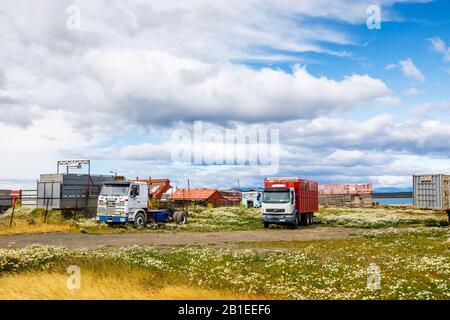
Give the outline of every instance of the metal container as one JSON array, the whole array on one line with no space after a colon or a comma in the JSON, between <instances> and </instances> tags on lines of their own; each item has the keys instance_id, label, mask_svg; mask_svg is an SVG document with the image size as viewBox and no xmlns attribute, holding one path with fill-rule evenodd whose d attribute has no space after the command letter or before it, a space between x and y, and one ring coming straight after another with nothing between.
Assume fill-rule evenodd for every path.
<instances>
[{"instance_id":1,"label":"metal container","mask_svg":"<svg viewBox=\"0 0 450 320\"><path fill-rule=\"evenodd\" d=\"M275 188L279 187L290 188L294 188L296 194L295 198L296 202L296 208L298 213L303 214L303 213L316 212L318 211L318 183L316 182L300 178L292 177L275 177L273 178L265 178L264 182L265 192L266 192L268 188Z\"/></svg>"},{"instance_id":2,"label":"metal container","mask_svg":"<svg viewBox=\"0 0 450 320\"><path fill-rule=\"evenodd\" d=\"M373 184L319 184L319 195L356 195L373 194Z\"/></svg>"},{"instance_id":3,"label":"metal container","mask_svg":"<svg viewBox=\"0 0 450 320\"><path fill-rule=\"evenodd\" d=\"M450 175L438 174L432 175L413 175L413 191L414 205L415 207L428 208L439 210L443 210L450 211Z\"/></svg>"},{"instance_id":4,"label":"metal container","mask_svg":"<svg viewBox=\"0 0 450 320\"><path fill-rule=\"evenodd\" d=\"M90 214L95 214L96 210L98 197L103 183L108 182L115 182L115 176L90 175L84 174L42 174L37 184L37 208L44 208L62 210L78 210L83 209Z\"/></svg>"},{"instance_id":5,"label":"metal container","mask_svg":"<svg viewBox=\"0 0 450 320\"><path fill-rule=\"evenodd\" d=\"M21 197L20 202L22 207L35 208L36 208L37 204L37 190L21 190Z\"/></svg>"},{"instance_id":6,"label":"metal container","mask_svg":"<svg viewBox=\"0 0 450 320\"><path fill-rule=\"evenodd\" d=\"M12 207L12 195L11 190L0 190L0 213Z\"/></svg>"}]
</instances>

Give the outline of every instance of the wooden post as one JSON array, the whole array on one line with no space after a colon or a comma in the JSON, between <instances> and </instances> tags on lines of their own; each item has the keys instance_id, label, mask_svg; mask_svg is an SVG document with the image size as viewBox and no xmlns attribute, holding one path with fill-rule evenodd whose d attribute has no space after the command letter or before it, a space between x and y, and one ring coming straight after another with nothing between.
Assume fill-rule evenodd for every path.
<instances>
[{"instance_id":1,"label":"wooden post","mask_svg":"<svg viewBox=\"0 0 450 320\"><path fill-rule=\"evenodd\" d=\"M15 199L12 199L12 211L10 221L10 229L12 226L14 216L15 208Z\"/></svg>"},{"instance_id":2,"label":"wooden post","mask_svg":"<svg viewBox=\"0 0 450 320\"><path fill-rule=\"evenodd\" d=\"M78 212L78 195L76 198L75 211L73 216L73 220L75 220L77 212Z\"/></svg>"},{"instance_id":3,"label":"wooden post","mask_svg":"<svg viewBox=\"0 0 450 320\"><path fill-rule=\"evenodd\" d=\"M44 223L47 223L48 207L49 203L49 198L45 199L47 200L46 202L46 206L44 218Z\"/></svg>"}]
</instances>

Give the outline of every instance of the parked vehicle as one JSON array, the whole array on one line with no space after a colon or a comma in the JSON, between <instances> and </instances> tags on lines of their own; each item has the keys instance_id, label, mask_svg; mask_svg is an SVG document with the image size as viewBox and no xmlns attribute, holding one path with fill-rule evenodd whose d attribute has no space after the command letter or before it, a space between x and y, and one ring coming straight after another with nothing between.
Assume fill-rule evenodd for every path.
<instances>
[{"instance_id":1,"label":"parked vehicle","mask_svg":"<svg viewBox=\"0 0 450 320\"><path fill-rule=\"evenodd\" d=\"M187 224L187 213L183 211L176 211L172 208L160 209L156 209L153 200L154 193L149 190L149 182L137 181L118 181L111 183L105 183L102 188L98 200L96 220L100 222L125 224L126 223L131 223L137 228L142 228L149 222L158 223L175 222L179 224Z\"/></svg>"},{"instance_id":2,"label":"parked vehicle","mask_svg":"<svg viewBox=\"0 0 450 320\"><path fill-rule=\"evenodd\" d=\"M290 177L288 178L266 178L264 182L265 189L263 193L261 210L262 214L262 221L266 229L271 224L287 224L296 227L299 225L312 225L314 212L318 211L318 183L309 180L298 178Z\"/></svg>"},{"instance_id":3,"label":"parked vehicle","mask_svg":"<svg viewBox=\"0 0 450 320\"><path fill-rule=\"evenodd\" d=\"M260 208L261 206L262 196L262 192L258 191L248 191L246 192L242 192L242 205L247 208Z\"/></svg>"}]
</instances>

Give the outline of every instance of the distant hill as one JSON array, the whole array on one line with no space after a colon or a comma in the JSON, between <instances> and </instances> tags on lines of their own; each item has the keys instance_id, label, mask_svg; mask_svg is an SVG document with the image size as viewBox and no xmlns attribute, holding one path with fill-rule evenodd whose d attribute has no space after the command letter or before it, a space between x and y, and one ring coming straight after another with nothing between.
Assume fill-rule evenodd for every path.
<instances>
[{"instance_id":1,"label":"distant hill","mask_svg":"<svg viewBox=\"0 0 450 320\"><path fill-rule=\"evenodd\" d=\"M265 188L259 187L243 187L238 189L241 191L245 191L256 190L261 190ZM239 190L235 187L233 188L229 189L231 190Z\"/></svg>"},{"instance_id":2,"label":"distant hill","mask_svg":"<svg viewBox=\"0 0 450 320\"><path fill-rule=\"evenodd\" d=\"M413 188L411 187L402 188L396 187L377 187L379 188L374 188L374 192L377 193L386 193L403 192L413 192Z\"/></svg>"}]
</instances>

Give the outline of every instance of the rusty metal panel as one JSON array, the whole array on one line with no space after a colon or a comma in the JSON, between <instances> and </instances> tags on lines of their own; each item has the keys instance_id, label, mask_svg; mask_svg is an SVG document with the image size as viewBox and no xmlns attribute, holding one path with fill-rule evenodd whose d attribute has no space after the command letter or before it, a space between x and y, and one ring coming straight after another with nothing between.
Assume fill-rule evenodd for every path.
<instances>
[{"instance_id":1,"label":"rusty metal panel","mask_svg":"<svg viewBox=\"0 0 450 320\"><path fill-rule=\"evenodd\" d=\"M319 184L319 195L356 195L373 194L373 184Z\"/></svg>"}]
</instances>

